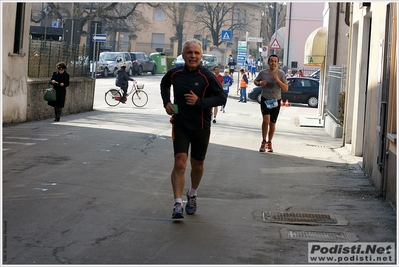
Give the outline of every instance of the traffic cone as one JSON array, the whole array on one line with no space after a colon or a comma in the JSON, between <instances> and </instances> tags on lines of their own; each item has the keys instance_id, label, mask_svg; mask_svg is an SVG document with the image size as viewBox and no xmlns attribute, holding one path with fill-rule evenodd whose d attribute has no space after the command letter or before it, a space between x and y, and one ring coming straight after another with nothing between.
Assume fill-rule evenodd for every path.
<instances>
[{"instance_id":1,"label":"traffic cone","mask_svg":"<svg viewBox=\"0 0 399 267\"><path fill-rule=\"evenodd\" d=\"M285 107L289 107L290 106L288 100L288 98L285 103Z\"/></svg>"},{"instance_id":2,"label":"traffic cone","mask_svg":"<svg viewBox=\"0 0 399 267\"><path fill-rule=\"evenodd\" d=\"M284 103L282 99L280 101L280 106L284 106Z\"/></svg>"}]
</instances>

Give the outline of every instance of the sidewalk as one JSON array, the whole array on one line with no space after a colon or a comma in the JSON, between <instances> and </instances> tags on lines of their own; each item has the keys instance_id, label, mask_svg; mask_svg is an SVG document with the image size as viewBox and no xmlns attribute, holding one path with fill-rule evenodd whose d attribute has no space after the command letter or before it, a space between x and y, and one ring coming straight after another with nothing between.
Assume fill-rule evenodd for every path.
<instances>
[{"instance_id":1,"label":"sidewalk","mask_svg":"<svg viewBox=\"0 0 399 267\"><path fill-rule=\"evenodd\" d=\"M313 115L314 109L292 106L281 109L273 145L275 153L259 153L261 117L258 104L249 101L245 104L234 101L234 93L229 98L225 113L218 113L218 122L212 125L211 139L205 164L205 171L198 193L198 209L196 214L175 222L171 218L173 203L170 181L170 174L173 164L170 118L164 113L158 91L153 92L149 90L151 102L143 109L126 106L118 108L103 107L91 112L66 116L58 124L48 120L25 123L3 128L3 228L3 236L6 240L5 264L232 264L265 264L269 265L294 264L308 264L308 243L313 242L334 242L338 244L350 242L396 242L396 215L387 202L380 198L370 179L363 174L357 161L346 154L340 140L329 137L321 127L300 127L298 115ZM186 191L189 184L190 165L186 172Z\"/></svg>"}]
</instances>

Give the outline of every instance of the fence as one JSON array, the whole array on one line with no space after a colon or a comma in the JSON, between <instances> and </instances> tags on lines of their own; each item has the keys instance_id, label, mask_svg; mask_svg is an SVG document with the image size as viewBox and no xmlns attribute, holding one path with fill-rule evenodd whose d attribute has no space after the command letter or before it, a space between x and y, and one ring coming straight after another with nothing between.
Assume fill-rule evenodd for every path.
<instances>
[{"instance_id":1,"label":"fence","mask_svg":"<svg viewBox=\"0 0 399 267\"><path fill-rule=\"evenodd\" d=\"M328 71L327 82L327 90L328 94L327 98L328 100L326 106L326 112L334 121L342 126L343 125L344 115L345 94L346 82L346 76L347 66L330 66Z\"/></svg>"},{"instance_id":2,"label":"fence","mask_svg":"<svg viewBox=\"0 0 399 267\"><path fill-rule=\"evenodd\" d=\"M30 40L29 47L28 70L28 77L35 78L51 77L52 72L56 70L56 64L59 62L65 62L67 66L67 70L71 77L85 77L90 76L90 66L88 57L89 49L83 46L63 42L39 40Z\"/></svg>"}]
</instances>

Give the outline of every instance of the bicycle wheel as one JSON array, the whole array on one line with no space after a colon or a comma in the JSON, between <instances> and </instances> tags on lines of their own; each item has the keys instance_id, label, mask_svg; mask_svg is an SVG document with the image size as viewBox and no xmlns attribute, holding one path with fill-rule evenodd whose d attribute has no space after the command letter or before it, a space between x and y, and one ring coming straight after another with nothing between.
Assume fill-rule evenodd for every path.
<instances>
[{"instance_id":1,"label":"bicycle wheel","mask_svg":"<svg viewBox=\"0 0 399 267\"><path fill-rule=\"evenodd\" d=\"M132 101L134 105L138 107L142 107L146 105L148 101L148 96L146 92L142 90L137 90L133 93L132 97Z\"/></svg>"},{"instance_id":2,"label":"bicycle wheel","mask_svg":"<svg viewBox=\"0 0 399 267\"><path fill-rule=\"evenodd\" d=\"M114 89L109 89L105 94L105 102L110 106L116 106L120 103L121 95L119 91L120 90Z\"/></svg>"}]
</instances>

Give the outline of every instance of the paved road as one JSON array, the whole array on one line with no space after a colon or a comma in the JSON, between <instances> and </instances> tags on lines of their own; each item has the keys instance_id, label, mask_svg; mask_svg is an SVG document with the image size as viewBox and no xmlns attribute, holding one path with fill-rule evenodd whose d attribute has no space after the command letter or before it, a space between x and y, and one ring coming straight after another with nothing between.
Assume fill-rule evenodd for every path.
<instances>
[{"instance_id":1,"label":"paved road","mask_svg":"<svg viewBox=\"0 0 399 267\"><path fill-rule=\"evenodd\" d=\"M330 138L321 128L299 126L299 116L315 116L316 110L301 105L282 108L274 141L274 153L259 153L261 120L258 103L238 103L236 98L229 97L225 113L220 113L216 124L212 125L212 135L205 166L206 170L199 190L197 213L180 221L171 221L173 199L170 181L170 173L173 162L169 117L163 109L159 93L160 75L136 77L144 84L149 96L149 105L138 109L131 103L109 108L104 102L104 92L114 84L114 78L97 79L94 111L62 117L61 122L55 124L51 119L3 127L3 258L5 264L272 264L308 264L308 242L396 242L396 215L388 203L381 199L369 179L362 173L357 162L340 147L341 140ZM295 217L291 223L283 219L290 214Z\"/></svg>"}]
</instances>

